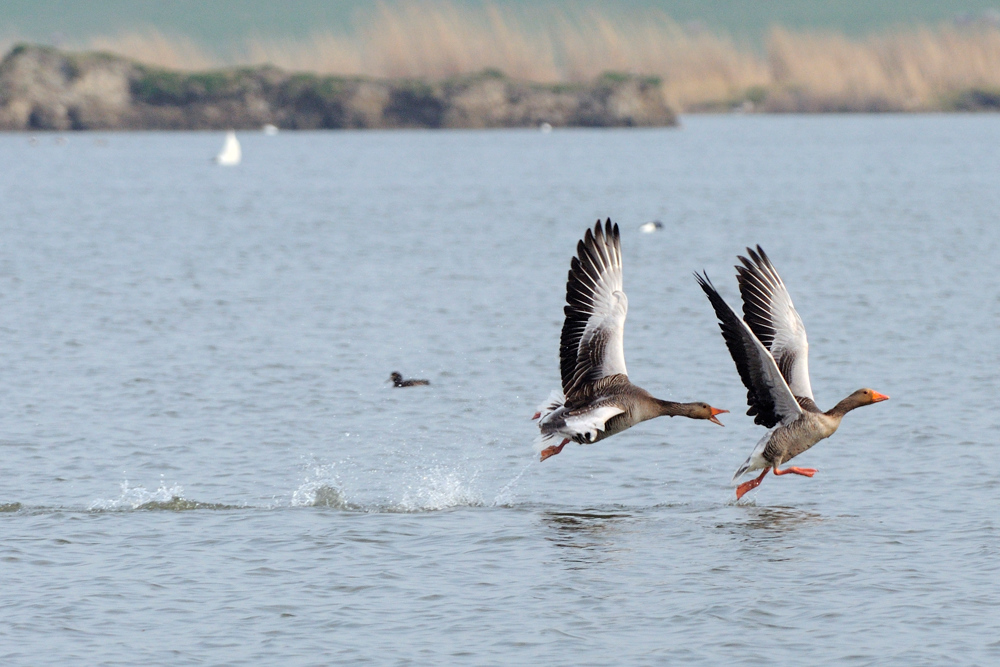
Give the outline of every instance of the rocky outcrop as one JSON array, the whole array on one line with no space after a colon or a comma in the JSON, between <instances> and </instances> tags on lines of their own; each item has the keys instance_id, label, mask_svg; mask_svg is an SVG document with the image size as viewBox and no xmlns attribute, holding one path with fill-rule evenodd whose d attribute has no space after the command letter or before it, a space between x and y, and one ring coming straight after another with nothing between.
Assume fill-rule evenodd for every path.
<instances>
[{"instance_id":1,"label":"rocky outcrop","mask_svg":"<svg viewBox=\"0 0 1000 667\"><path fill-rule=\"evenodd\" d=\"M269 123L285 129L390 128L473 128L530 127L545 123L555 126L627 127L676 125L676 115L664 101L658 80L610 73L587 85L544 85L511 80L498 72L490 71L441 82L332 77L289 73L270 67L242 68L195 73L171 71L148 67L111 54L62 52L50 48L22 45L13 49L0 63L0 130L173 129L250 129Z\"/></svg>"}]
</instances>

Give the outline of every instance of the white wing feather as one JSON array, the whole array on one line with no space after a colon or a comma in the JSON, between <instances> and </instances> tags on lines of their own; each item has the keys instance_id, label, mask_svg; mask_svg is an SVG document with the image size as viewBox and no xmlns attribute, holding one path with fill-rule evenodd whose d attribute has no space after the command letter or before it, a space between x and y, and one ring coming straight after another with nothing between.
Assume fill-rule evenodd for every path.
<instances>
[{"instance_id":1,"label":"white wing feather","mask_svg":"<svg viewBox=\"0 0 1000 667\"><path fill-rule=\"evenodd\" d=\"M753 323L752 330L761 329L760 336L781 369L785 371L790 390L796 396L814 399L809 376L808 361L808 342L804 323L795 308L787 288L763 250L758 245L757 252L747 248L753 262L741 257L745 267L738 267L745 308L758 311L756 316L746 313Z\"/></svg>"}]
</instances>

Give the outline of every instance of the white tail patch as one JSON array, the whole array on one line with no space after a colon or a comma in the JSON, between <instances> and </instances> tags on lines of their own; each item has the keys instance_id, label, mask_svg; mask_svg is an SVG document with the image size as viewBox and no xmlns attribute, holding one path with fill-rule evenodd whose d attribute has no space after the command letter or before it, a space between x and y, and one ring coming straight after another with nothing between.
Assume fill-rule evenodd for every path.
<instances>
[{"instance_id":1,"label":"white tail patch","mask_svg":"<svg viewBox=\"0 0 1000 667\"><path fill-rule=\"evenodd\" d=\"M604 430L606 422L613 417L624 412L622 408L616 406L608 405L589 410L582 414L573 416L567 419L565 430L576 434L583 435L585 440L590 441L596 440L598 433Z\"/></svg>"},{"instance_id":2,"label":"white tail patch","mask_svg":"<svg viewBox=\"0 0 1000 667\"><path fill-rule=\"evenodd\" d=\"M775 428L766 433L756 445L750 456L740 467L734 475L731 482L732 486L738 486L738 479L745 473L763 469L769 467L770 463L763 458L763 453Z\"/></svg>"},{"instance_id":3,"label":"white tail patch","mask_svg":"<svg viewBox=\"0 0 1000 667\"><path fill-rule=\"evenodd\" d=\"M544 402L537 407L537 412L539 415L538 422L539 428L553 412L563 407L565 400L565 396L561 390L553 390ZM552 442L561 436L557 433L552 432L548 434L540 433L534 443L534 450L539 453L547 447L557 443Z\"/></svg>"},{"instance_id":4,"label":"white tail patch","mask_svg":"<svg viewBox=\"0 0 1000 667\"><path fill-rule=\"evenodd\" d=\"M553 390L544 402L537 407L537 411L540 415L538 418L539 423L544 422L549 415L556 410L564 405L565 401L565 396L561 390Z\"/></svg>"},{"instance_id":5,"label":"white tail patch","mask_svg":"<svg viewBox=\"0 0 1000 667\"><path fill-rule=\"evenodd\" d=\"M541 451L550 445L558 444L563 439L575 440L579 438L586 442L594 442L600 432L604 430L606 422L613 417L624 412L622 408L611 405L600 406L567 416L563 408L564 399L561 393L554 391L549 400L538 409L543 414L539 420L540 435L534 443L536 451ZM553 423L546 423L551 416Z\"/></svg>"}]
</instances>

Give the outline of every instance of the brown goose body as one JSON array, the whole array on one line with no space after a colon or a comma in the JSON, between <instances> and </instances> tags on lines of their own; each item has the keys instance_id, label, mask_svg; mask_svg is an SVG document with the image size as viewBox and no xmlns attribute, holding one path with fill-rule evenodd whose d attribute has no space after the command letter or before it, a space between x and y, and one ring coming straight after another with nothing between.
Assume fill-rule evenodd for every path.
<instances>
[{"instance_id":1,"label":"brown goose body","mask_svg":"<svg viewBox=\"0 0 1000 667\"><path fill-rule=\"evenodd\" d=\"M576 432L569 439L580 444L590 444L600 441L650 419L663 416L683 416L695 419L706 419L718 423L714 416L722 412L703 402L677 403L656 398L642 388L631 383L625 375L620 374L605 378L587 387L587 391L576 394L553 412L539 425L543 435L560 433L567 428L567 422L601 409L608 408L621 411L604 421L603 428Z\"/></svg>"},{"instance_id":2,"label":"brown goose body","mask_svg":"<svg viewBox=\"0 0 1000 667\"><path fill-rule=\"evenodd\" d=\"M856 408L883 400L875 397L882 396L870 389L861 389L846 398L829 411L822 412L811 399L799 398L798 401L803 410L802 414L789 424L780 426L769 432L760 457L772 467L777 467L808 450L820 441L833 435L839 427L846 413Z\"/></svg>"},{"instance_id":3,"label":"brown goose body","mask_svg":"<svg viewBox=\"0 0 1000 667\"><path fill-rule=\"evenodd\" d=\"M779 275L762 249L758 245L756 251L748 248L749 258L739 257L741 264L736 267L744 308L744 318L740 318L718 293L706 275L695 275L716 313L724 338L747 392L748 414L755 417L755 422L771 429L757 444L750 456L734 475L734 481L745 473L763 469L761 476L737 486L737 498L759 485L768 471L773 469L776 475L791 473L812 477L816 469L790 467L782 470L778 467L836 432L845 414L856 408L889 399L884 395L867 388L856 391L828 411L822 412L817 406L813 397L808 370L808 344L804 326Z\"/></svg>"},{"instance_id":4,"label":"brown goose body","mask_svg":"<svg viewBox=\"0 0 1000 667\"><path fill-rule=\"evenodd\" d=\"M600 441L644 421L662 416L683 416L695 419L705 419L721 425L716 415L726 412L704 403L676 403L659 399L629 381L624 361L623 333L628 304L622 285L620 238L619 228L608 220L603 227L599 221L593 231L588 229L572 261L567 283L565 318L560 341L560 361L563 390L554 392L535 414L540 432L539 449L542 460L559 453L568 442L588 444ZM548 444L562 437L561 444Z\"/></svg>"}]
</instances>

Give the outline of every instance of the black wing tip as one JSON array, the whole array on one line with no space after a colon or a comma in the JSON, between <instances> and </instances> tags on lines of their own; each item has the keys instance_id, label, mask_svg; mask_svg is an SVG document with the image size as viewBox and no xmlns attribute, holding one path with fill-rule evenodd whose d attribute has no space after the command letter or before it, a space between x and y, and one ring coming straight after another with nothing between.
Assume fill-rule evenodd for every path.
<instances>
[{"instance_id":1,"label":"black wing tip","mask_svg":"<svg viewBox=\"0 0 1000 667\"><path fill-rule=\"evenodd\" d=\"M760 244L757 244L755 248L746 247L746 251L750 259L741 255L736 256L747 269L764 268L773 267L772 263ZM741 266L736 266L737 270L741 270Z\"/></svg>"},{"instance_id":2,"label":"black wing tip","mask_svg":"<svg viewBox=\"0 0 1000 667\"><path fill-rule=\"evenodd\" d=\"M617 223L613 223L610 217L607 217L603 223L599 218L596 222L593 229L588 228L585 239L589 236L599 239L603 236L606 239L617 242L620 237L620 231Z\"/></svg>"},{"instance_id":3,"label":"black wing tip","mask_svg":"<svg viewBox=\"0 0 1000 667\"><path fill-rule=\"evenodd\" d=\"M594 259L604 257L609 250L614 249L612 255L620 252L620 230L618 225L612 222L609 216L603 223L599 219L592 229L588 227L582 240L578 241L577 248L577 256L581 264L588 261L592 263Z\"/></svg>"},{"instance_id":4,"label":"black wing tip","mask_svg":"<svg viewBox=\"0 0 1000 667\"><path fill-rule=\"evenodd\" d=\"M693 272L693 274L700 287L707 293L711 292L718 293L717 289L714 286L707 274L707 271L703 269L701 273L697 271Z\"/></svg>"}]
</instances>

